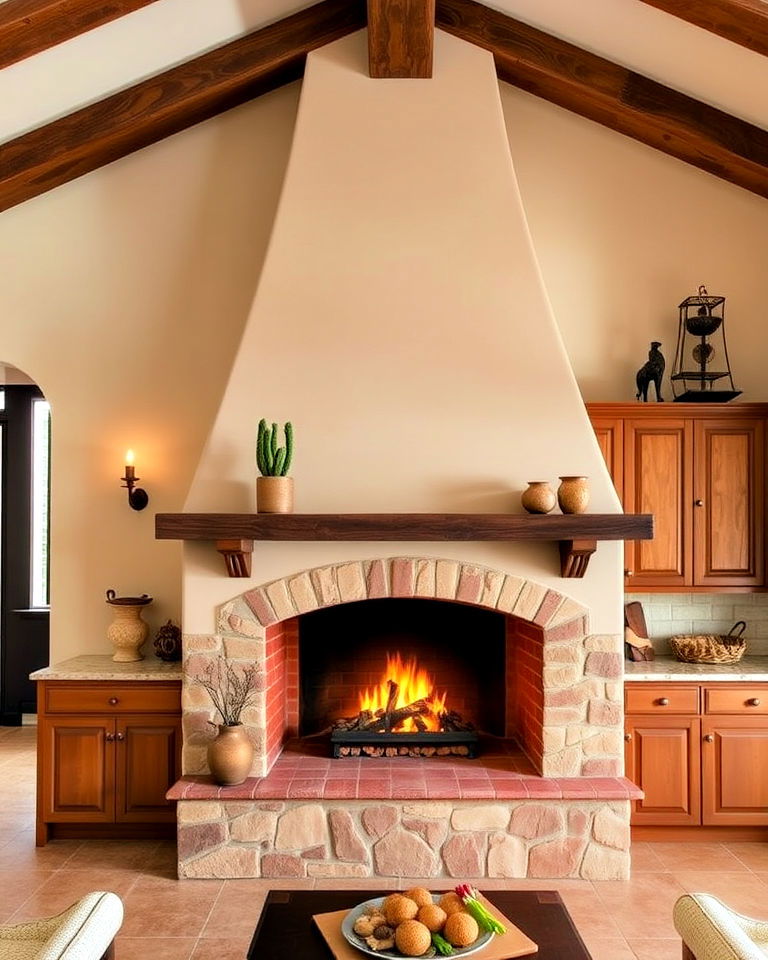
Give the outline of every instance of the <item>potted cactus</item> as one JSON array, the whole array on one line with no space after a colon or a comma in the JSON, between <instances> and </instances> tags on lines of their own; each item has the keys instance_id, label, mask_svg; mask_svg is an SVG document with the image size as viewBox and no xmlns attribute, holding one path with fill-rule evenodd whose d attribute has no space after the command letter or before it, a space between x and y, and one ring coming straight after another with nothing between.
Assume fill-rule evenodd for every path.
<instances>
[{"instance_id":1,"label":"potted cactus","mask_svg":"<svg viewBox=\"0 0 768 960\"><path fill-rule=\"evenodd\" d=\"M257 478L257 511L267 513L289 513L293 511L293 479L288 475L293 455L293 425L288 421L284 426L285 446L278 446L278 424L273 422L269 427L266 420L262 419L258 426L256 459L261 476Z\"/></svg>"}]
</instances>

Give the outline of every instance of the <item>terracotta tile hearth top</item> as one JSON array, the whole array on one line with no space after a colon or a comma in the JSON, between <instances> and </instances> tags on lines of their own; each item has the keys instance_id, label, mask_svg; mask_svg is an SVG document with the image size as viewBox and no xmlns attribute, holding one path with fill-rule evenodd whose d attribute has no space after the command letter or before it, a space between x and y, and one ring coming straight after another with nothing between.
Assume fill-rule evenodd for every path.
<instances>
[{"instance_id":1,"label":"terracotta tile hearth top","mask_svg":"<svg viewBox=\"0 0 768 960\"><path fill-rule=\"evenodd\" d=\"M642 791L624 777L543 778L534 774L527 759L522 754L511 752L486 755L474 760L452 759L374 759L346 758L334 760L293 749L283 752L266 778L249 778L243 784L232 787L218 787L209 776L184 776L172 787L167 796L170 800L333 799L378 799L382 800L435 799L493 800L546 799L624 800L642 798Z\"/></svg>"}]
</instances>

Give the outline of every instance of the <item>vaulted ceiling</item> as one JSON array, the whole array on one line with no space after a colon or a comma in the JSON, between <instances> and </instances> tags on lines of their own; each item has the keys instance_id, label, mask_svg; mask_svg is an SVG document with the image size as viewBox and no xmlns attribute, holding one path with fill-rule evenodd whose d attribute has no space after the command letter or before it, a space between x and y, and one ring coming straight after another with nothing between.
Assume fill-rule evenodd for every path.
<instances>
[{"instance_id":1,"label":"vaulted ceiling","mask_svg":"<svg viewBox=\"0 0 768 960\"><path fill-rule=\"evenodd\" d=\"M120 0L5 0L0 6L0 66L0 102L10 105L0 137L0 209L6 208L301 75L306 52L366 24L365 0L326 0L309 8L293 0L182 0ZM437 0L437 26L494 52L500 78L764 196L768 196L768 65L768 4L758 0L592 0L495 0L495 10L470 0ZM391 8L423 5L428 0L396 0ZM103 56L105 47L120 50L120 57ZM176 25L170 37L163 28L168 18ZM389 0L374 0L379 8L388 9Z\"/></svg>"}]
</instances>

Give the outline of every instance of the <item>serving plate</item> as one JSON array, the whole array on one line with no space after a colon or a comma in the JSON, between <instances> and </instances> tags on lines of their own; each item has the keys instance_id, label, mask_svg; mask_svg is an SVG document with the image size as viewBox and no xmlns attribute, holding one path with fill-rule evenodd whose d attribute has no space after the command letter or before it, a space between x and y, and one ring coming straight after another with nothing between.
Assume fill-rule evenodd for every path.
<instances>
[{"instance_id":1,"label":"serving plate","mask_svg":"<svg viewBox=\"0 0 768 960\"><path fill-rule=\"evenodd\" d=\"M355 933L353 928L355 923L366 907L376 906L380 909L386 897L379 897L362 902L351 909L342 922L342 932L345 938L350 944L363 953L388 960L403 960L404 955L395 948L388 950L372 950L361 936ZM453 952L447 960L454 958L461 958L477 952L487 945L493 937L493 933L486 931L481 931L480 935L474 943L464 948L454 947ZM429 958L442 957L433 946L421 958ZM432 894L434 903L438 903L443 894Z\"/></svg>"}]
</instances>

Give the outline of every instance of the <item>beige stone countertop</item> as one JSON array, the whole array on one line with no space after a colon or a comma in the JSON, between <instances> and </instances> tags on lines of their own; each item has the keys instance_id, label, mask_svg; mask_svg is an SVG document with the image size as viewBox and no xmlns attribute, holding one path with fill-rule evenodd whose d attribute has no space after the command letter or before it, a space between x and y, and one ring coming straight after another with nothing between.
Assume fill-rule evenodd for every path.
<instances>
[{"instance_id":1,"label":"beige stone countertop","mask_svg":"<svg viewBox=\"0 0 768 960\"><path fill-rule=\"evenodd\" d=\"M625 662L625 681L680 681L697 682L728 681L733 682L768 681L768 656L745 656L738 663L724 664L692 664L680 662L671 657L658 657L652 662Z\"/></svg>"},{"instance_id":2,"label":"beige stone countertop","mask_svg":"<svg viewBox=\"0 0 768 960\"><path fill-rule=\"evenodd\" d=\"M170 681L183 679L182 666L180 662L164 662L152 655L140 661L122 663L113 661L111 655L82 655L36 671L29 675L31 680L72 680L139 681Z\"/></svg>"}]
</instances>

